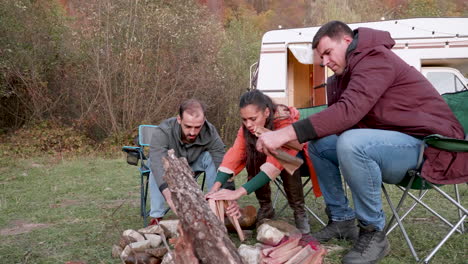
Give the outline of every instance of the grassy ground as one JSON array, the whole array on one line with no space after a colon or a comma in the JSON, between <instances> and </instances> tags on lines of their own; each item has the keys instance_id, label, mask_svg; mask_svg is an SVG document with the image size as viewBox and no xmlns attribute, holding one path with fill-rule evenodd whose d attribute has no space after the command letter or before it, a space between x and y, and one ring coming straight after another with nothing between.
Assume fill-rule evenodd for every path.
<instances>
[{"instance_id":1,"label":"grassy ground","mask_svg":"<svg viewBox=\"0 0 468 264\"><path fill-rule=\"evenodd\" d=\"M64 160L59 157L49 158L38 158L23 160L11 160L6 157L0 157L0 263L64 263L72 260L90 263L120 263L119 259L111 259L111 245L117 242L122 231L126 229L136 229L142 226L142 221L139 215L139 180L136 167L127 165L123 159L104 159L93 157L86 157ZM437 219L419 209L408 221L407 227L410 231L410 236L414 237L416 249L426 252L437 243L447 229ZM467 235L455 234L436 255L431 263L467 263ZM414 262L399 231L395 230L389 237L392 249L391 254L381 263L409 263ZM331 252L326 258L326 263L340 263L340 258L351 244L343 241L331 241L328 245L338 245L344 249ZM456 216L443 200L434 196L428 202L444 215L452 219ZM322 198L316 199L309 197L306 204L324 219ZM292 213L288 208L277 217L292 223ZM256 204L254 195L242 199L241 204ZM320 228L318 221L311 219L311 227L314 232ZM467 185L460 186L462 198L466 199ZM390 185L390 192L396 197L398 191ZM232 235L234 242L238 244L237 235ZM247 243L255 243L251 238ZM280 205L285 200L279 200Z\"/></svg>"}]
</instances>

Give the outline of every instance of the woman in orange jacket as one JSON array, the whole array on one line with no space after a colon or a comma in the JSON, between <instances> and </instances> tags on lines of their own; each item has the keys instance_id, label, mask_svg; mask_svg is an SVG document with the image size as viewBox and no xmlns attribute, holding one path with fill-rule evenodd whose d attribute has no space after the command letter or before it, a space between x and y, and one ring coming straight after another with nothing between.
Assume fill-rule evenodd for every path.
<instances>
[{"instance_id":1,"label":"woman in orange jacket","mask_svg":"<svg viewBox=\"0 0 468 264\"><path fill-rule=\"evenodd\" d=\"M294 212L295 226L303 233L309 233L310 229L308 218L304 206L304 198L301 177L298 169L291 176L273 156L268 156L256 150L256 144L257 138L255 134L257 128L262 127L273 130L288 126L299 119L299 113L296 108L283 105L275 105L270 98L258 90L253 90L243 94L240 99L240 115L242 119L242 125L238 132L234 144L225 155L219 168L216 181L206 198L221 200L238 200L241 196L255 192L260 205L257 214L257 223L266 218L273 218L275 213L272 204L269 182L281 175L288 202ZM241 187L233 191L225 189L219 190L222 184L241 172L245 168L248 172L248 182ZM283 150L296 157L298 151L284 148Z\"/></svg>"}]
</instances>

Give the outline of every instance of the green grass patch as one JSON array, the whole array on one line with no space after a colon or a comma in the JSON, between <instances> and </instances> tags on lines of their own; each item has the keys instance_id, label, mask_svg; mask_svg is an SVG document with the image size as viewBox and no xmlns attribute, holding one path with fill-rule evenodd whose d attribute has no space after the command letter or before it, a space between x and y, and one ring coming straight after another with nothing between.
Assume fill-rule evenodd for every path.
<instances>
[{"instance_id":1,"label":"green grass patch","mask_svg":"<svg viewBox=\"0 0 468 264\"><path fill-rule=\"evenodd\" d=\"M139 213L139 178L137 167L127 165L123 157L118 159L105 159L93 157L77 157L69 159L57 158L9 159L3 155L0 159L0 248L0 263L62 263L73 260L78 260L90 263L120 263L120 260L111 258L111 248L118 240L123 230L141 228L143 223ZM434 247L448 230L439 220L418 206L416 211L409 215L405 226L414 240L416 249L424 254ZM467 235L454 234L434 257L432 263L466 263L467 255L466 251ZM397 228L389 237L392 249L391 254L381 263L410 263L414 261L399 230ZM427 202L443 215L453 221L458 215L447 202L433 193L427 197ZM349 242L336 240L326 244L342 246L343 250L334 251L327 256L325 263L339 263L342 256L351 245ZM325 221L323 200L309 195L306 204ZM284 211L276 215L278 219L293 223L292 210L287 206ZM252 204L258 206L254 195L241 198L240 205ZM317 220L310 217L311 229L316 232L321 226ZM396 199L400 192L393 186L388 186L392 196ZM460 189L462 199L466 198L467 186L463 184ZM245 175L241 175L236 181L237 187L245 181ZM276 208L280 208L286 201L281 195ZM239 246L237 235L233 234L232 239ZM254 244L256 239L248 239L247 244ZM385 201L385 212L390 212ZM273 195L276 189L272 185Z\"/></svg>"}]
</instances>

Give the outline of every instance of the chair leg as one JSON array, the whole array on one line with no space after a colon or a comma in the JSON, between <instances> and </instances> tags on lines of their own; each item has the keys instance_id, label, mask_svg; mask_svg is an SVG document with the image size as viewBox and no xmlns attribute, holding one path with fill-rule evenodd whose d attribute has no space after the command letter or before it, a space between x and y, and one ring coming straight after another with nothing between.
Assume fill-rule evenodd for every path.
<instances>
[{"instance_id":1,"label":"chair leg","mask_svg":"<svg viewBox=\"0 0 468 264\"><path fill-rule=\"evenodd\" d=\"M402 197L397 207L398 208L395 208L388 194L384 185L383 183L382 186L382 190L393 213L392 219L390 221L387 227L384 231L385 231L387 235L388 235L387 231L389 226L390 226L394 219L397 221L398 225L399 226L411 252L416 261L419 261L419 258L409 237L402 223L397 211L398 211L402 203L406 196L407 192L409 192L409 189L407 189L405 194Z\"/></svg>"},{"instance_id":2,"label":"chair leg","mask_svg":"<svg viewBox=\"0 0 468 264\"><path fill-rule=\"evenodd\" d=\"M415 178L415 176L412 176L401 198L400 199L400 200L395 211L398 212L400 209L409 192L410 188L411 184L412 185ZM394 213L392 217L388 223L387 226L384 231L388 236L389 232L390 231L388 231L394 220L397 214ZM389 204L393 207L393 203L392 203L390 198L387 192L386 191L384 184L382 182L382 190L383 190Z\"/></svg>"},{"instance_id":3,"label":"chair leg","mask_svg":"<svg viewBox=\"0 0 468 264\"><path fill-rule=\"evenodd\" d=\"M146 227L148 225L148 221L149 211L146 209L147 205L148 192L149 182L149 174L147 175L142 174L141 179L141 211L143 218L144 223L144 227Z\"/></svg>"},{"instance_id":4,"label":"chair leg","mask_svg":"<svg viewBox=\"0 0 468 264\"><path fill-rule=\"evenodd\" d=\"M278 177L273 181L277 188L276 192L275 192L272 204L273 209L274 207L275 209L279 198L279 195L282 189L282 182L280 178Z\"/></svg>"},{"instance_id":5,"label":"chair leg","mask_svg":"<svg viewBox=\"0 0 468 264\"><path fill-rule=\"evenodd\" d=\"M446 224L450 227L452 228L455 226L451 223L441 215L431 208L421 200L419 199L411 193L408 193L409 196L416 202L425 208L435 216L437 217ZM454 205L457 202L450 197L448 196L446 196L446 198L448 197L449 200L453 201ZM400 186L396 186L399 188L403 191L404 191L404 188ZM446 194L439 189L438 191L443 195ZM431 186L436 190L439 188L436 186ZM461 233L460 229L459 231L458 229L457 232Z\"/></svg>"},{"instance_id":6,"label":"chair leg","mask_svg":"<svg viewBox=\"0 0 468 264\"><path fill-rule=\"evenodd\" d=\"M454 190L457 202L460 204L461 204L461 202L459 193L458 184L454 184ZM459 208L458 207L459 218L461 219L463 216L464 215L461 209ZM461 232L464 233L465 233L464 224L464 222L463 221L460 227Z\"/></svg>"},{"instance_id":7,"label":"chair leg","mask_svg":"<svg viewBox=\"0 0 468 264\"><path fill-rule=\"evenodd\" d=\"M206 178L206 173L202 173L204 174L203 177L201 189L203 193ZM210 191L209 189L208 191Z\"/></svg>"},{"instance_id":8,"label":"chair leg","mask_svg":"<svg viewBox=\"0 0 468 264\"><path fill-rule=\"evenodd\" d=\"M280 178L279 180L277 177L274 182L277 187L277 191L275 195L275 198L273 202L273 208L275 208L279 197L279 193L283 194L283 197L287 197L286 193L283 188L282 185L283 183ZM276 210L275 214L278 215L279 215L287 208L288 204L287 202L280 210Z\"/></svg>"},{"instance_id":9,"label":"chair leg","mask_svg":"<svg viewBox=\"0 0 468 264\"><path fill-rule=\"evenodd\" d=\"M140 174L140 214L143 218L144 216L144 207L143 207L145 203L144 198L144 175L142 174Z\"/></svg>"},{"instance_id":10,"label":"chair leg","mask_svg":"<svg viewBox=\"0 0 468 264\"><path fill-rule=\"evenodd\" d=\"M467 215L465 214L464 216L460 218L460 219L449 232L435 248L424 258L423 263L429 263L430 260L437 252L453 233L457 230L459 226L463 224L465 219Z\"/></svg>"},{"instance_id":11,"label":"chair leg","mask_svg":"<svg viewBox=\"0 0 468 264\"><path fill-rule=\"evenodd\" d=\"M279 197L279 194L282 193L284 197L286 197L286 193L282 187L282 183L281 179L276 178L274 182L277 187L277 189L273 202L273 208L275 208ZM326 226L326 223L305 204L304 206L305 210L311 214L316 220L324 226ZM280 210L276 211L276 215L280 215L288 206L287 202ZM312 191L312 187L304 194L304 198ZM305 187L310 180L310 178L308 178L303 184L303 188Z\"/></svg>"},{"instance_id":12,"label":"chair leg","mask_svg":"<svg viewBox=\"0 0 468 264\"><path fill-rule=\"evenodd\" d=\"M403 214L400 218L402 222L412 211L412 210L419 204L415 201L406 212L407 213ZM428 192L428 190L423 190L425 191L420 190L418 197L419 197L419 200L423 200L422 199ZM393 225L393 226L388 225L389 229L388 227L387 235L391 233L398 225L398 223L394 224Z\"/></svg>"}]
</instances>

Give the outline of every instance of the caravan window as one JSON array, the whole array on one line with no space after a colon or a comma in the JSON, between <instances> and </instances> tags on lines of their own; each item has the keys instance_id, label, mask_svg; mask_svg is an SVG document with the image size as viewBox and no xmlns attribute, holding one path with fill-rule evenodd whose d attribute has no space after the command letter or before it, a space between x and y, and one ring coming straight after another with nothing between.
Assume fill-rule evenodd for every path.
<instances>
[{"instance_id":1,"label":"caravan window","mask_svg":"<svg viewBox=\"0 0 468 264\"><path fill-rule=\"evenodd\" d=\"M452 92L460 91L464 88L463 84L458 77L454 74L450 72L428 72L426 77L434 86L440 94L447 93L447 92L451 93Z\"/></svg>"}]
</instances>

